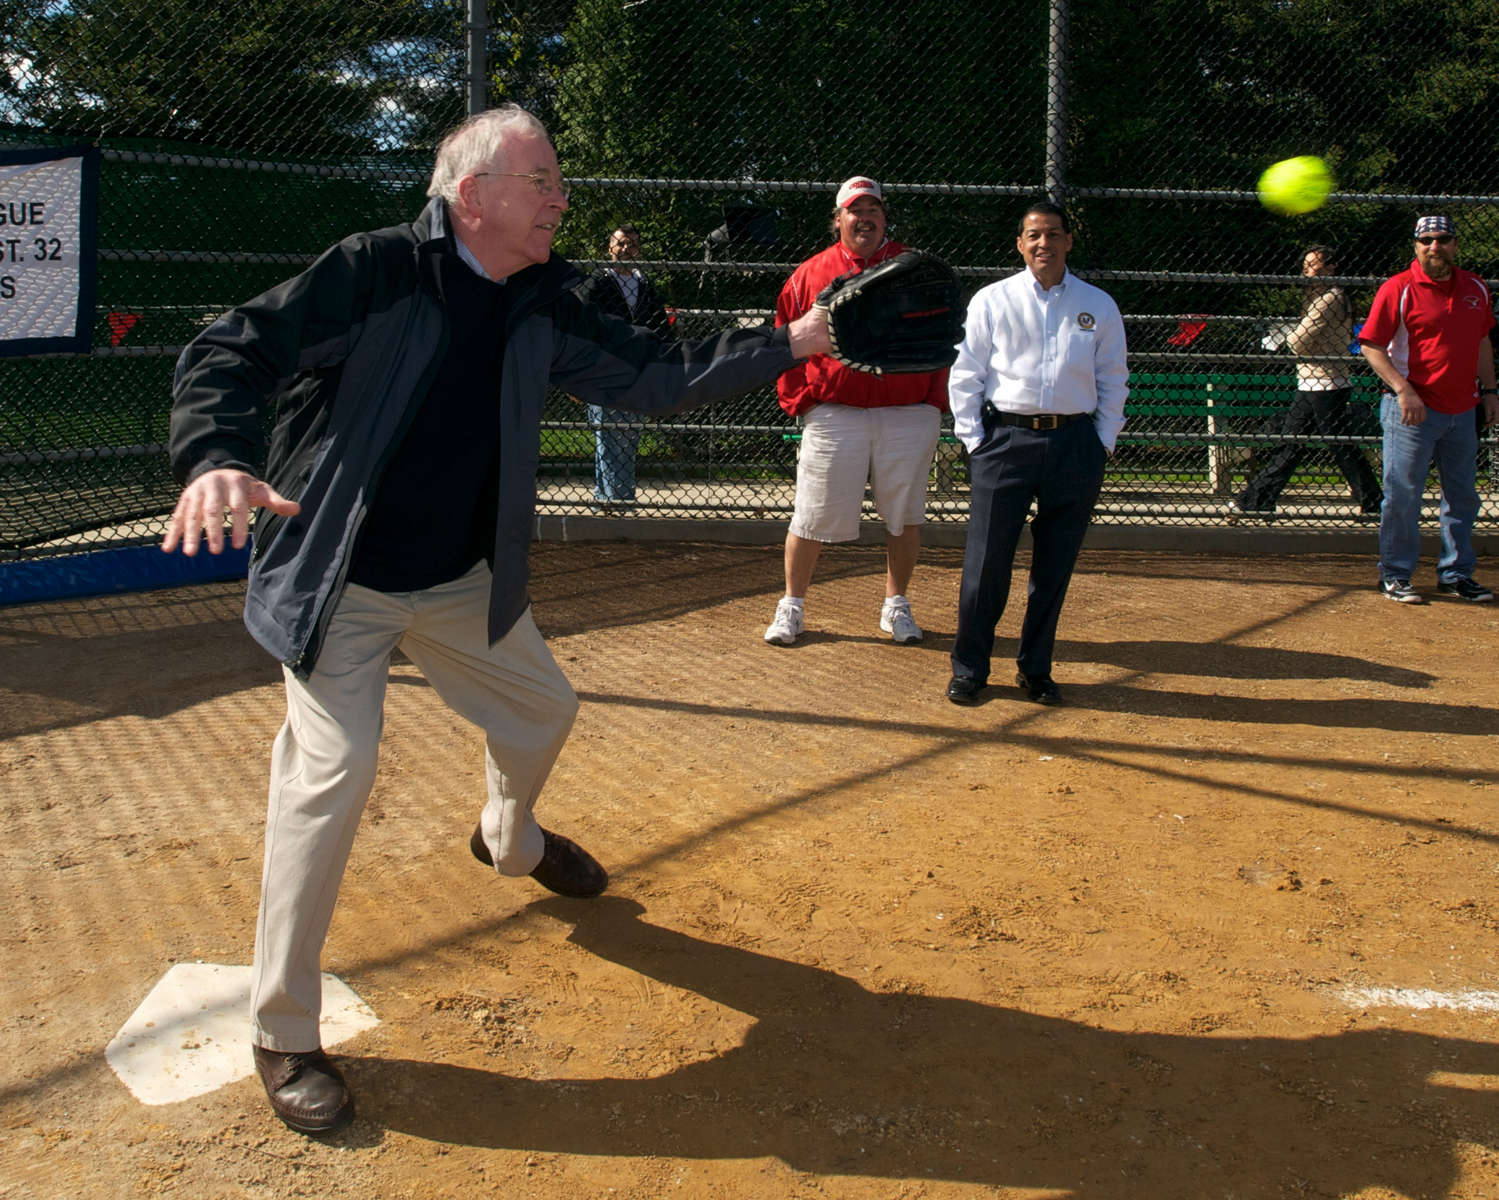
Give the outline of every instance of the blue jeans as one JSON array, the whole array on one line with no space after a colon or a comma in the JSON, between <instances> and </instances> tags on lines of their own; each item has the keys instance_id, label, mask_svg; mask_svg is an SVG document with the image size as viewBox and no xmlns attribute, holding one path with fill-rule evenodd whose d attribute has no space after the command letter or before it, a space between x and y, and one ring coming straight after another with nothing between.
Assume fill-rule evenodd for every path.
<instances>
[{"instance_id":1,"label":"blue jeans","mask_svg":"<svg viewBox=\"0 0 1499 1200\"><path fill-rule=\"evenodd\" d=\"M633 501L636 495L636 468L635 457L643 426L640 417L590 404L587 408L588 421L596 432L595 467L596 471L595 498L602 501Z\"/></svg>"},{"instance_id":2,"label":"blue jeans","mask_svg":"<svg viewBox=\"0 0 1499 1200\"><path fill-rule=\"evenodd\" d=\"M1471 577L1477 560L1472 545L1472 530L1481 504L1476 488L1477 426L1473 410L1452 415L1429 409L1420 425L1401 425L1398 400L1386 393L1380 402L1383 437L1384 502L1379 531L1380 579L1411 580L1420 555L1420 512L1427 476L1435 460L1441 492L1440 518L1441 550L1436 568L1440 583Z\"/></svg>"}]
</instances>

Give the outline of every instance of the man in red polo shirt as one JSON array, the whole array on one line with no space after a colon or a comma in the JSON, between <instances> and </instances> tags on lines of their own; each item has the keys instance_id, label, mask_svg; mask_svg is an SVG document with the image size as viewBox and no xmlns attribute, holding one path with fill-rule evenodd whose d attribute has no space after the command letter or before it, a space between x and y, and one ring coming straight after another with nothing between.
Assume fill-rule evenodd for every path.
<instances>
[{"instance_id":1,"label":"man in red polo shirt","mask_svg":"<svg viewBox=\"0 0 1499 1200\"><path fill-rule=\"evenodd\" d=\"M773 645L793 645L804 630L803 602L824 543L857 540L866 484L886 527L887 571L879 627L901 645L922 639L906 594L918 557L927 481L939 435L941 413L947 410L947 372L873 375L849 369L829 355L815 355L793 367L777 384L781 408L802 422L795 502L784 550L785 593L763 638ZM870 177L856 176L845 181L836 194L832 228L836 241L800 265L784 284L777 303L775 325L786 325L811 310L819 293L837 276L863 271L908 249L886 237L886 210L880 185Z\"/></svg>"},{"instance_id":2,"label":"man in red polo shirt","mask_svg":"<svg viewBox=\"0 0 1499 1200\"><path fill-rule=\"evenodd\" d=\"M1491 295L1479 276L1455 266L1458 239L1453 221L1447 216L1422 216L1415 226L1415 259L1408 268L1381 285L1359 337L1365 358L1389 390L1382 399L1384 493L1379 536L1381 593L1398 602L1417 605L1425 601L1411 583L1420 552L1420 511L1427 476L1435 460L1441 488L1441 551L1437 564L1438 592L1472 602L1492 602L1494 594L1472 577L1476 561L1471 534L1480 506L1476 485L1477 424L1474 411L1481 402L1485 423L1499 419L1494 357L1489 333L1495 322Z\"/></svg>"}]
</instances>

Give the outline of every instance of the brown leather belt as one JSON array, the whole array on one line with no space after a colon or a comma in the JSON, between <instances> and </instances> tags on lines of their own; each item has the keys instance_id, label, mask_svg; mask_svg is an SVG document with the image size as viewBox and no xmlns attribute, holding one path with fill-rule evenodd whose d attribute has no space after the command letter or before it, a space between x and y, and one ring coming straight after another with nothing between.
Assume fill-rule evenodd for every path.
<instances>
[{"instance_id":1,"label":"brown leather belt","mask_svg":"<svg viewBox=\"0 0 1499 1200\"><path fill-rule=\"evenodd\" d=\"M991 405L987 405L989 413L1002 424L1014 426L1036 431L1048 431L1060 428L1075 421L1092 418L1092 413L1057 414L1021 414L996 409Z\"/></svg>"}]
</instances>

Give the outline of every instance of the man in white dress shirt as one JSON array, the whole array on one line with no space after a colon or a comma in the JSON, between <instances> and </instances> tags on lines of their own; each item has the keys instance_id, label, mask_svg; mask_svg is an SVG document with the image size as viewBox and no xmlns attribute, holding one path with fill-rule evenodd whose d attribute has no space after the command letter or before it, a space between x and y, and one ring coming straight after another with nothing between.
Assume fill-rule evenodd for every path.
<instances>
[{"instance_id":1,"label":"man in white dress shirt","mask_svg":"<svg viewBox=\"0 0 1499 1200\"><path fill-rule=\"evenodd\" d=\"M1028 600L1018 645L1016 682L1032 701L1053 706L1063 699L1051 675L1057 625L1073 569L1101 487L1105 465L1123 425L1128 373L1123 323L1116 304L1105 292L1072 276L1065 264L1073 243L1067 212L1051 201L1037 201L1022 215L1016 244L1027 269L978 291L969 305L963 341L948 380L955 433L969 453L971 499L957 630L951 654L952 675L946 695L954 704L976 704L988 681L995 631L1008 599L1015 551L1032 502L1036 503Z\"/></svg>"}]
</instances>

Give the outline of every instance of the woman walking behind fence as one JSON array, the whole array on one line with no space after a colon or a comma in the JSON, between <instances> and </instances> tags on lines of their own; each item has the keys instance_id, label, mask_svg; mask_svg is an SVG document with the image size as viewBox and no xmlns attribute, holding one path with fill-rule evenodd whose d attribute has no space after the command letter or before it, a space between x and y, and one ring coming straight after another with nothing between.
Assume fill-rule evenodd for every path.
<instances>
[{"instance_id":1,"label":"woman walking behind fence","mask_svg":"<svg viewBox=\"0 0 1499 1200\"><path fill-rule=\"evenodd\" d=\"M1334 274L1337 264L1332 249L1321 245L1309 247L1302 258L1302 274L1306 280L1300 320L1286 335L1286 346L1297 355L1298 391L1279 431L1284 436L1301 438L1314 433L1331 437L1349 436L1354 432L1349 417L1350 384L1347 357L1353 336L1350 304L1343 288L1320 283L1316 277ZM1273 446L1236 501L1230 501L1226 510L1230 523L1245 515L1269 520L1274 514L1278 497L1311 447L1300 439ZM1335 462L1346 479L1362 516L1378 515L1383 498L1380 485L1363 451L1348 442L1335 442L1329 447Z\"/></svg>"}]
</instances>

